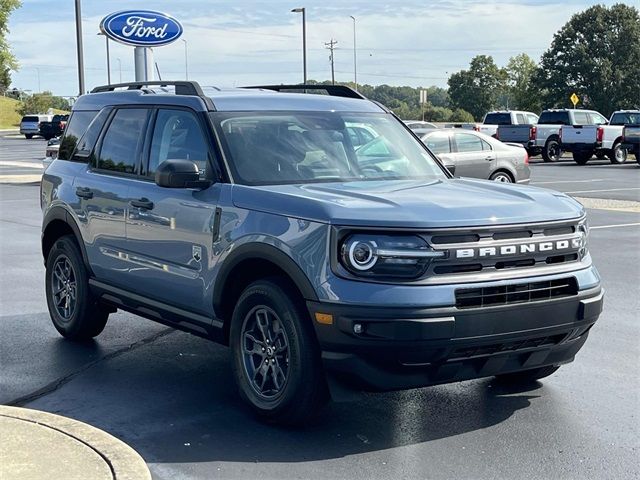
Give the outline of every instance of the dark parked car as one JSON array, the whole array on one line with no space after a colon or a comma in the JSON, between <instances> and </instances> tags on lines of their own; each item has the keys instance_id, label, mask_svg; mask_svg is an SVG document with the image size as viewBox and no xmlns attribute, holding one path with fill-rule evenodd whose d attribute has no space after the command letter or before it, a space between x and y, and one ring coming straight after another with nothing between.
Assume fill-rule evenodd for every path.
<instances>
[{"instance_id":1,"label":"dark parked car","mask_svg":"<svg viewBox=\"0 0 640 480\"><path fill-rule=\"evenodd\" d=\"M602 310L603 294L598 273L590 258L585 208L562 193L532 187L453 178L422 142L389 110L346 87L315 85L206 90L194 82L145 82L99 87L76 101L56 159L46 168L41 182L42 236L47 304L54 327L65 337L82 341L100 335L111 313L121 309L230 346L232 372L243 400L262 418L300 424L319 412L335 386L372 390L405 389L495 375L512 382L544 378L575 358ZM375 137L358 148L351 141L359 128ZM329 95L282 93L288 89L325 90ZM453 140L458 146L470 139Z\"/></svg>"},{"instance_id":2,"label":"dark parked car","mask_svg":"<svg viewBox=\"0 0 640 480\"><path fill-rule=\"evenodd\" d=\"M40 123L39 130L40 135L47 140L49 140L55 137L60 136L63 132L69 117L69 114L57 114L53 116L51 121L45 121Z\"/></svg>"}]
</instances>

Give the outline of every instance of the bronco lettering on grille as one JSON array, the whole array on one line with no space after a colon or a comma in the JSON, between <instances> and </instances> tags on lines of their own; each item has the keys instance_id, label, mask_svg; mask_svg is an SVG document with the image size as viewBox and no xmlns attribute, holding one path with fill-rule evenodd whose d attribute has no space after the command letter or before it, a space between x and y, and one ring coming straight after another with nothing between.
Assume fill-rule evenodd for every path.
<instances>
[{"instance_id":1,"label":"bronco lettering on grille","mask_svg":"<svg viewBox=\"0 0 640 480\"><path fill-rule=\"evenodd\" d=\"M571 249L579 249L581 246L581 239L577 237L575 238L562 240L533 243L526 243L514 245L505 245L494 247L466 248L462 249L455 249L455 258L476 258L500 256L520 255L530 253L559 251Z\"/></svg>"}]
</instances>

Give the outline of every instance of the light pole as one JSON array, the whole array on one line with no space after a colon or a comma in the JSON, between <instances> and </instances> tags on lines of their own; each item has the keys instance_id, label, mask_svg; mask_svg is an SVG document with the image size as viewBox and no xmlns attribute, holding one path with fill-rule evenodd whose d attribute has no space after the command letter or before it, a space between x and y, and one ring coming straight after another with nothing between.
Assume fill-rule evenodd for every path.
<instances>
[{"instance_id":1,"label":"light pole","mask_svg":"<svg viewBox=\"0 0 640 480\"><path fill-rule=\"evenodd\" d=\"M117 58L117 60L119 68L119 83L122 83L122 76L121 59L119 58Z\"/></svg>"},{"instance_id":2,"label":"light pole","mask_svg":"<svg viewBox=\"0 0 640 480\"><path fill-rule=\"evenodd\" d=\"M187 41L186 39L182 39L182 40L184 43L185 66L185 79L188 80L188 56Z\"/></svg>"},{"instance_id":3,"label":"light pole","mask_svg":"<svg viewBox=\"0 0 640 480\"><path fill-rule=\"evenodd\" d=\"M106 55L107 75L107 79L109 86L111 83L110 62L109 42L109 38L103 33L98 31L97 35L103 35L105 36L106 44Z\"/></svg>"},{"instance_id":4,"label":"light pole","mask_svg":"<svg viewBox=\"0 0 640 480\"><path fill-rule=\"evenodd\" d=\"M356 19L353 15L349 17L353 20L353 51L354 73L354 80L355 88L356 92L358 89L357 74L357 61L356 34Z\"/></svg>"},{"instance_id":5,"label":"light pole","mask_svg":"<svg viewBox=\"0 0 640 480\"><path fill-rule=\"evenodd\" d=\"M305 7L295 8L290 11L296 13L302 13L302 28L303 62L303 84L307 84L307 70L306 47L306 10Z\"/></svg>"},{"instance_id":6,"label":"light pole","mask_svg":"<svg viewBox=\"0 0 640 480\"><path fill-rule=\"evenodd\" d=\"M82 34L81 2L81 0L75 0L75 10L76 32L77 53L78 69L79 91L79 95L84 94L85 90L84 65L83 53Z\"/></svg>"}]
</instances>

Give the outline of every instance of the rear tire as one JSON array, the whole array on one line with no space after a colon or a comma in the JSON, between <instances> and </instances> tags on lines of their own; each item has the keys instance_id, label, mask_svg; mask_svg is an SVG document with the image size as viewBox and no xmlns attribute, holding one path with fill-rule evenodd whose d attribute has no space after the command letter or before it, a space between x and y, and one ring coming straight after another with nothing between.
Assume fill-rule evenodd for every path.
<instances>
[{"instance_id":1,"label":"rear tire","mask_svg":"<svg viewBox=\"0 0 640 480\"><path fill-rule=\"evenodd\" d=\"M489 179L490 180L503 183L514 183L514 180L509 173L502 171L498 171L491 174L491 175Z\"/></svg>"},{"instance_id":2,"label":"rear tire","mask_svg":"<svg viewBox=\"0 0 640 480\"><path fill-rule=\"evenodd\" d=\"M612 164L622 164L626 162L628 153L626 149L623 148L621 143L617 142L612 149L608 155L609 159Z\"/></svg>"},{"instance_id":3,"label":"rear tire","mask_svg":"<svg viewBox=\"0 0 640 480\"><path fill-rule=\"evenodd\" d=\"M592 158L593 154L593 152L586 152L580 151L582 152L574 152L573 154L573 158L575 162L579 165L586 165L588 161Z\"/></svg>"},{"instance_id":4,"label":"rear tire","mask_svg":"<svg viewBox=\"0 0 640 480\"><path fill-rule=\"evenodd\" d=\"M542 150L542 157L545 162L557 162L562 156L562 152L558 138L550 138L546 143Z\"/></svg>"},{"instance_id":5,"label":"rear tire","mask_svg":"<svg viewBox=\"0 0 640 480\"><path fill-rule=\"evenodd\" d=\"M506 383L526 383L541 379L549 376L556 372L561 366L550 366L542 367L534 369L499 375L495 377L500 381Z\"/></svg>"},{"instance_id":6,"label":"rear tire","mask_svg":"<svg viewBox=\"0 0 640 480\"><path fill-rule=\"evenodd\" d=\"M50 315L55 328L63 337L73 340L87 340L96 336L101 333L105 326L108 318L109 312L98 303L97 299L92 296L88 284L88 275L78 246L73 236L67 235L59 238L54 244L47 258L45 280L47 304Z\"/></svg>"},{"instance_id":7,"label":"rear tire","mask_svg":"<svg viewBox=\"0 0 640 480\"><path fill-rule=\"evenodd\" d=\"M322 366L319 347L304 304L292 285L277 276L257 281L248 286L238 300L231 320L230 341L234 375L241 397L259 417L270 422L293 425L305 424L315 416L329 399L327 384Z\"/></svg>"}]
</instances>

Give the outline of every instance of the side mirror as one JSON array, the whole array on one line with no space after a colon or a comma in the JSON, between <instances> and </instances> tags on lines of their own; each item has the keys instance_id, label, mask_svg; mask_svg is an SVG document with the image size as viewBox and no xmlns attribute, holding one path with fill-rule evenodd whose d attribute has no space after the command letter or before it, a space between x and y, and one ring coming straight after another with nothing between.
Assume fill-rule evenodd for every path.
<instances>
[{"instance_id":1,"label":"side mirror","mask_svg":"<svg viewBox=\"0 0 640 480\"><path fill-rule=\"evenodd\" d=\"M195 163L189 160L179 159L168 159L159 165L155 173L155 183L159 186L167 188L197 188L201 189L210 186L211 182L207 180L201 180L198 167Z\"/></svg>"}]
</instances>

